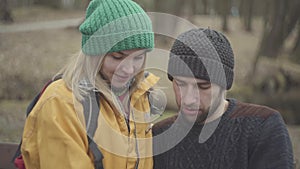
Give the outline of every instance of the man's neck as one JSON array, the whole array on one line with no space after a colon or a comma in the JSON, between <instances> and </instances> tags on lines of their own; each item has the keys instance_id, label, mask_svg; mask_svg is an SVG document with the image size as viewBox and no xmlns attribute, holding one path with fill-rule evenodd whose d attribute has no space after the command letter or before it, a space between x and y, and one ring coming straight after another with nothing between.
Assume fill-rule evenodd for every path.
<instances>
[{"instance_id":1,"label":"man's neck","mask_svg":"<svg viewBox=\"0 0 300 169\"><path fill-rule=\"evenodd\" d=\"M222 99L221 103L220 104L216 110L215 113L214 113L205 120L205 123L208 123L213 121L221 117L226 111L228 107L229 103L226 99Z\"/></svg>"}]
</instances>

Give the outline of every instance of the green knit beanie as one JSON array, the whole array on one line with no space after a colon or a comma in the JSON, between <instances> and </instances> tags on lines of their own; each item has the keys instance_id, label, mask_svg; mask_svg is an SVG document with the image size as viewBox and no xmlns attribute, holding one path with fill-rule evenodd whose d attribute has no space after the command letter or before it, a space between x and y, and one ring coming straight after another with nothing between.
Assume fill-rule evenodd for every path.
<instances>
[{"instance_id":1,"label":"green knit beanie","mask_svg":"<svg viewBox=\"0 0 300 169\"><path fill-rule=\"evenodd\" d=\"M133 49L152 49L154 46L154 34L152 30L152 25L150 19L143 9L136 3L131 0L92 0L89 5L86 12L86 18L84 22L80 25L79 29L82 34L82 52L88 55L95 56L103 55L107 53Z\"/></svg>"}]
</instances>

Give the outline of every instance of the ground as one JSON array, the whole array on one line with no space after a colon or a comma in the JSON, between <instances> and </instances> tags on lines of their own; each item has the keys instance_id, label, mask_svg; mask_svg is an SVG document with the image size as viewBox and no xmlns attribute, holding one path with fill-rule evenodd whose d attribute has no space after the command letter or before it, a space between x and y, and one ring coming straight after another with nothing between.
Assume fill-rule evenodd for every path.
<instances>
[{"instance_id":1,"label":"ground","mask_svg":"<svg viewBox=\"0 0 300 169\"><path fill-rule=\"evenodd\" d=\"M77 25L69 26L62 28L41 29L15 32L3 32L4 28L12 30L15 27L24 27L29 23L44 22L49 20L53 21L69 19L81 19L84 15L84 11L60 10L34 6L30 8L20 8L12 10L15 23L9 26L0 23L0 79L1 83L0 90L0 142L18 142L20 138L25 119L25 113L26 107L33 96L43 85L49 78L57 72L72 55L77 53L80 48L81 38ZM235 81L236 83L245 78L251 66L260 37L261 26L255 26L253 33L244 32L238 19L230 19L230 32L226 34L229 38L233 46L236 60L236 69L237 75ZM292 139L294 151L298 167L300 169L300 127L295 125L287 125ZM197 25L204 27L209 26L216 29L220 28L220 20L216 17L210 17L196 16ZM260 25L259 19L255 24ZM159 63L149 63L153 65Z\"/></svg>"}]
</instances>

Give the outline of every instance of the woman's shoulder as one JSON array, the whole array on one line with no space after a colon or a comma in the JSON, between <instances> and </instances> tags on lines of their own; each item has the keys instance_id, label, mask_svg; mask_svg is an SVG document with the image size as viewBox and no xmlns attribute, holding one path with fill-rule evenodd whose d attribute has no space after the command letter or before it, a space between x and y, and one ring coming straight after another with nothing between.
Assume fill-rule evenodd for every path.
<instances>
[{"instance_id":1,"label":"woman's shoulder","mask_svg":"<svg viewBox=\"0 0 300 169\"><path fill-rule=\"evenodd\" d=\"M42 91L40 96L38 100L33 108L31 113L29 114L34 114L44 107L46 107L51 104L51 105L54 109L56 106L62 107L60 108L67 107L75 105L74 104L72 91L68 89L65 83L62 79L60 79L52 82Z\"/></svg>"},{"instance_id":2,"label":"woman's shoulder","mask_svg":"<svg viewBox=\"0 0 300 169\"><path fill-rule=\"evenodd\" d=\"M67 86L63 79L59 79L59 80L54 81L49 84L42 94L40 99L42 100L51 98L55 98L60 99L66 101L71 101L73 100L73 96L72 92Z\"/></svg>"}]
</instances>

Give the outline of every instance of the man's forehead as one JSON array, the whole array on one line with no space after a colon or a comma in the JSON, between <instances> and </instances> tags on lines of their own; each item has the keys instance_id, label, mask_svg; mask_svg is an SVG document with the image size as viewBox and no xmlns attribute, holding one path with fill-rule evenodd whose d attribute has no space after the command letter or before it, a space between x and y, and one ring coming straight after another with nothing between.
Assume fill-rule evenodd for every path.
<instances>
[{"instance_id":1,"label":"man's forehead","mask_svg":"<svg viewBox=\"0 0 300 169\"><path fill-rule=\"evenodd\" d=\"M175 81L183 82L188 83L210 83L210 82L206 80L193 77L176 76L173 77Z\"/></svg>"}]
</instances>

